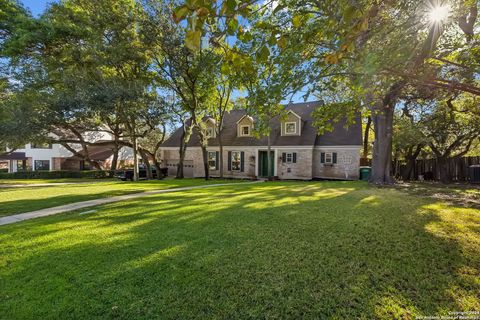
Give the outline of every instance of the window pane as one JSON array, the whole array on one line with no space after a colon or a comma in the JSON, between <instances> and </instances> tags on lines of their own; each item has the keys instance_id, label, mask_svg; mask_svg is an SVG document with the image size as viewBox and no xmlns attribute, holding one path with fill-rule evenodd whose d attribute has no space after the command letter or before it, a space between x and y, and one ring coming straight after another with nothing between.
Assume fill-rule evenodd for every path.
<instances>
[{"instance_id":1,"label":"window pane","mask_svg":"<svg viewBox=\"0 0 480 320\"><path fill-rule=\"evenodd\" d=\"M232 170L236 171L240 170L241 164L241 157L240 152L232 152L232 158L231 160Z\"/></svg>"},{"instance_id":2,"label":"window pane","mask_svg":"<svg viewBox=\"0 0 480 320\"><path fill-rule=\"evenodd\" d=\"M296 131L296 124L294 123L286 123L286 133L295 133Z\"/></svg>"},{"instance_id":3,"label":"window pane","mask_svg":"<svg viewBox=\"0 0 480 320\"><path fill-rule=\"evenodd\" d=\"M23 161L21 160L17 160L17 171L22 171L24 170ZM26 165L25 166L26 168Z\"/></svg>"},{"instance_id":4,"label":"window pane","mask_svg":"<svg viewBox=\"0 0 480 320\"><path fill-rule=\"evenodd\" d=\"M35 170L46 170L46 171L50 170L50 161L48 160L35 160L34 166L35 164Z\"/></svg>"},{"instance_id":5,"label":"window pane","mask_svg":"<svg viewBox=\"0 0 480 320\"><path fill-rule=\"evenodd\" d=\"M325 162L328 163L332 163L332 153L326 153L325 156Z\"/></svg>"},{"instance_id":6,"label":"window pane","mask_svg":"<svg viewBox=\"0 0 480 320\"><path fill-rule=\"evenodd\" d=\"M208 152L208 159L209 169L214 170L216 169L216 160L217 162L216 156L216 152Z\"/></svg>"},{"instance_id":7,"label":"window pane","mask_svg":"<svg viewBox=\"0 0 480 320\"><path fill-rule=\"evenodd\" d=\"M32 143L31 146L32 149L51 149L52 147L52 145L47 143Z\"/></svg>"},{"instance_id":8,"label":"window pane","mask_svg":"<svg viewBox=\"0 0 480 320\"><path fill-rule=\"evenodd\" d=\"M243 126L242 129L242 135L249 135L249 126Z\"/></svg>"},{"instance_id":9,"label":"window pane","mask_svg":"<svg viewBox=\"0 0 480 320\"><path fill-rule=\"evenodd\" d=\"M286 161L287 163L291 163L293 158L293 154L291 153L287 153L286 156Z\"/></svg>"}]
</instances>

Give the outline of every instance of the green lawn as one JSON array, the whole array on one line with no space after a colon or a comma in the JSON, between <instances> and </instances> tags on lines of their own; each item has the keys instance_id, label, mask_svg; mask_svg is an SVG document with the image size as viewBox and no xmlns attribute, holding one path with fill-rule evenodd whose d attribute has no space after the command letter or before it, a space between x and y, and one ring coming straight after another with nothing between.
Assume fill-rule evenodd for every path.
<instances>
[{"instance_id":1,"label":"green lawn","mask_svg":"<svg viewBox=\"0 0 480 320\"><path fill-rule=\"evenodd\" d=\"M111 178L105 179L83 178L62 178L60 179L0 179L0 185L7 185L16 184L20 185L27 184L39 184L62 183L68 183L89 182L101 182L114 181L118 181L118 179L109 179Z\"/></svg>"},{"instance_id":2,"label":"green lawn","mask_svg":"<svg viewBox=\"0 0 480 320\"><path fill-rule=\"evenodd\" d=\"M434 199L417 197L395 189L377 189L360 182L276 182L250 185L234 185L152 196L127 202L105 205L93 213L81 215L75 212L0 227L0 318L5 319L233 319L245 318L336 319L414 319L418 315L428 316L446 314L451 311L480 311L480 212L476 209L447 205Z\"/></svg>"},{"instance_id":3,"label":"green lawn","mask_svg":"<svg viewBox=\"0 0 480 320\"><path fill-rule=\"evenodd\" d=\"M226 180L214 179L207 181L200 179L192 179L174 180L171 179L167 180L155 180L135 182L125 182L117 180L109 181L99 181L88 183L42 187L2 188L0 188L0 217L3 216L27 212L35 210L57 206L70 203L114 196L150 190L163 189L192 186L207 184L236 182L238 180Z\"/></svg>"}]
</instances>

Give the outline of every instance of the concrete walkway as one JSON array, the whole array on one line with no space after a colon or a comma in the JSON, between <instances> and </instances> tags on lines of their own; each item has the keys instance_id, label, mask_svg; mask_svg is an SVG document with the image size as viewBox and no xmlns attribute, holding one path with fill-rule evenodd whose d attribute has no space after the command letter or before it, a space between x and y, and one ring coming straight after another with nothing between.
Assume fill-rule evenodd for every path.
<instances>
[{"instance_id":1,"label":"concrete walkway","mask_svg":"<svg viewBox=\"0 0 480 320\"><path fill-rule=\"evenodd\" d=\"M101 205L122 201L125 201L151 195L198 189L222 186L230 186L259 183L264 181L253 181L255 182L232 183L215 184L187 187L176 188L170 189L154 190L124 195L86 201L68 204L60 206L14 215L2 217L0 219L0 225L5 225L36 218L48 216L80 209Z\"/></svg>"}]
</instances>

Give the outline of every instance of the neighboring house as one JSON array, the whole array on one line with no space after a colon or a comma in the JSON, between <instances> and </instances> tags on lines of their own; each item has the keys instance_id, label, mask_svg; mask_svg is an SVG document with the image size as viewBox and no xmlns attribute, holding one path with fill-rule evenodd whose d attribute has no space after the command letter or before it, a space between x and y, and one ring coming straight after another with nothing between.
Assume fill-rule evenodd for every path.
<instances>
[{"instance_id":1,"label":"neighboring house","mask_svg":"<svg viewBox=\"0 0 480 320\"><path fill-rule=\"evenodd\" d=\"M345 129L345 123L335 123L333 131L317 136L317 131L313 126L312 111L321 106L320 102L309 102L286 105L287 117L282 121L278 118L271 120L271 157L273 161L272 174L280 179L344 179L351 180L358 179L362 138L360 117L349 127ZM211 176L219 176L219 161L223 161L224 177L241 178L267 177L267 137L255 138L253 132L256 120L249 116L242 110L233 110L225 116L222 130L223 160L219 156L218 139L215 135L215 121L211 119L207 120L207 131L210 136L208 150L209 167ZM184 173L186 177L204 177L202 154L197 133L195 131L188 144L184 165ZM182 129L180 128L166 141L161 146L162 159L169 170L169 175L175 175L179 157L179 151Z\"/></svg>"},{"instance_id":2,"label":"neighboring house","mask_svg":"<svg viewBox=\"0 0 480 320\"><path fill-rule=\"evenodd\" d=\"M60 144L41 144L29 143L22 149L17 149L12 152L0 156L0 168L8 172L29 171L80 170L93 169L79 156L75 155ZM113 156L113 145L107 145L97 146L93 145L88 147L89 156L91 160L98 162L104 169L109 169ZM123 147L119 152L119 165L127 165L133 158L133 153L131 148ZM90 142L105 141L107 140L95 140L99 138L109 138L103 135L95 138L88 137ZM80 146L73 146L78 153L82 154Z\"/></svg>"},{"instance_id":3,"label":"neighboring house","mask_svg":"<svg viewBox=\"0 0 480 320\"><path fill-rule=\"evenodd\" d=\"M72 156L70 152L59 144L39 144L29 143L22 149L17 149L13 152L5 155L0 156L0 162L4 162L8 172L46 170L61 170L62 160L66 159Z\"/></svg>"}]
</instances>

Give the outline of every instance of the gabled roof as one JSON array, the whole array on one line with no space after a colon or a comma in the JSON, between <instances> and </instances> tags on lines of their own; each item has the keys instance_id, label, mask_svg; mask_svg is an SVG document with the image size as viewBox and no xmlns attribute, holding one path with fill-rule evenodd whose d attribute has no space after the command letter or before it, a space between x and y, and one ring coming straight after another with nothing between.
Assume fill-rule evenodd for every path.
<instances>
[{"instance_id":1,"label":"gabled roof","mask_svg":"<svg viewBox=\"0 0 480 320\"><path fill-rule=\"evenodd\" d=\"M254 120L251 116L247 115L249 114L244 114L243 116L239 118L236 122L237 124L241 122L241 120L243 120L246 116L253 124Z\"/></svg>"},{"instance_id":2,"label":"gabled roof","mask_svg":"<svg viewBox=\"0 0 480 320\"><path fill-rule=\"evenodd\" d=\"M270 136L271 146L305 146L362 145L361 123L359 115L355 124L351 125L347 130L344 126L345 122L334 123L334 131L317 137L317 130L313 126L312 112L316 109L321 107L321 102L308 102L285 105L285 109L289 112L292 112L302 119L301 131L301 135L281 136L281 123L278 117L272 119L271 124L272 130ZM237 136L237 122L247 115L244 110L235 109L225 115L222 132L222 142L223 146L267 146L267 137L256 138L249 136L241 137ZM160 147L179 147L180 145L182 131L180 127ZM194 132L188 144L189 147L200 146L198 135L195 129ZM218 137L209 139L209 146L219 146Z\"/></svg>"},{"instance_id":3,"label":"gabled roof","mask_svg":"<svg viewBox=\"0 0 480 320\"><path fill-rule=\"evenodd\" d=\"M296 113L291 109L289 110L288 110L287 114L292 114L297 117L297 118L301 120L302 118Z\"/></svg>"}]
</instances>

